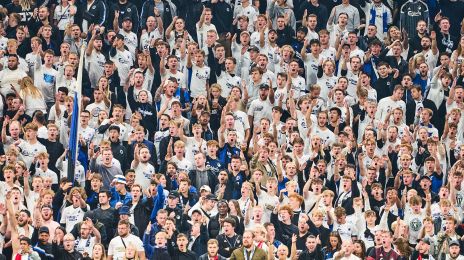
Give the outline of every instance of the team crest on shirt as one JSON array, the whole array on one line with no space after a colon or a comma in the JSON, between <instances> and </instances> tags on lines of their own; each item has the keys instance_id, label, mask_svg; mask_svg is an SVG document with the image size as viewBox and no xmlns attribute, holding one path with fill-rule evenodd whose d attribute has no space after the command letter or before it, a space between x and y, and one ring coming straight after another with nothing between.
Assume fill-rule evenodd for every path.
<instances>
[{"instance_id":1,"label":"team crest on shirt","mask_svg":"<svg viewBox=\"0 0 464 260\"><path fill-rule=\"evenodd\" d=\"M131 8L127 8L127 12L131 12Z\"/></svg>"},{"instance_id":2,"label":"team crest on shirt","mask_svg":"<svg viewBox=\"0 0 464 260\"><path fill-rule=\"evenodd\" d=\"M412 230L417 232L418 231L419 231L422 225L420 220L416 218L414 219L410 222L410 226Z\"/></svg>"},{"instance_id":3,"label":"team crest on shirt","mask_svg":"<svg viewBox=\"0 0 464 260\"><path fill-rule=\"evenodd\" d=\"M96 6L92 6L93 11L95 8L96 10Z\"/></svg>"}]
</instances>

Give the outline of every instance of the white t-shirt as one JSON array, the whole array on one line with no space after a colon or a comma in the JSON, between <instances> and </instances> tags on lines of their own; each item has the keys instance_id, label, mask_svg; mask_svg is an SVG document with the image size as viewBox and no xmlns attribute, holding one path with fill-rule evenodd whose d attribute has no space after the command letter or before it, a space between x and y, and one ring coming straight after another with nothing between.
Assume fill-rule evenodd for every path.
<instances>
[{"instance_id":1,"label":"white t-shirt","mask_svg":"<svg viewBox=\"0 0 464 260\"><path fill-rule=\"evenodd\" d=\"M86 110L90 112L91 116L89 124L92 127L98 127L97 125L99 112L101 111L105 111L109 112L109 109L103 101L99 102L101 103L93 103L89 104L86 108Z\"/></svg>"},{"instance_id":2,"label":"white t-shirt","mask_svg":"<svg viewBox=\"0 0 464 260\"><path fill-rule=\"evenodd\" d=\"M104 65L106 61L105 57L101 52L97 52L97 50L93 49L91 55L87 56L85 60L87 61L86 65L88 73L89 73L89 77L92 88L94 88L98 85L98 81L100 77L104 75Z\"/></svg>"},{"instance_id":3,"label":"white t-shirt","mask_svg":"<svg viewBox=\"0 0 464 260\"><path fill-rule=\"evenodd\" d=\"M396 108L401 108L405 113L406 109L406 105L404 101L403 100L395 101L390 97L385 97L379 101L377 108L377 111L375 117L377 120L384 121L389 112Z\"/></svg>"},{"instance_id":4,"label":"white t-shirt","mask_svg":"<svg viewBox=\"0 0 464 260\"><path fill-rule=\"evenodd\" d=\"M202 143L197 142L194 137L186 137L185 148L186 153L185 154L185 158L188 160L193 162L195 154L201 152L205 154L206 154L207 150L207 143L203 138L201 142Z\"/></svg>"},{"instance_id":5,"label":"white t-shirt","mask_svg":"<svg viewBox=\"0 0 464 260\"><path fill-rule=\"evenodd\" d=\"M405 214L404 220L407 224L408 222L409 230L409 243L412 244L416 244L417 242L418 237L423 224L423 221L426 216L425 208L420 210L422 211L418 214L414 214L411 209L411 211L406 211Z\"/></svg>"},{"instance_id":6,"label":"white t-shirt","mask_svg":"<svg viewBox=\"0 0 464 260\"><path fill-rule=\"evenodd\" d=\"M192 66L192 72L190 84L191 97L194 98L199 96L200 95L207 96L207 91L206 87L210 77L210 68L204 64L203 67L199 67L194 64Z\"/></svg>"},{"instance_id":7,"label":"white t-shirt","mask_svg":"<svg viewBox=\"0 0 464 260\"><path fill-rule=\"evenodd\" d=\"M110 58L110 60L114 62L116 67L118 68L118 74L120 78L120 81L122 85L126 82L130 69L133 65L134 61L134 59L130 51L126 50L123 51L117 50L115 56Z\"/></svg>"},{"instance_id":8,"label":"white t-shirt","mask_svg":"<svg viewBox=\"0 0 464 260\"><path fill-rule=\"evenodd\" d=\"M81 253L82 254L87 253L89 257L92 257L93 247L96 243L96 238L94 237L90 237L86 239L82 238L78 238L76 241L76 243L75 250Z\"/></svg>"},{"instance_id":9,"label":"white t-shirt","mask_svg":"<svg viewBox=\"0 0 464 260\"><path fill-rule=\"evenodd\" d=\"M230 94L231 89L235 86L240 86L241 84L241 79L239 76L235 75L232 76L231 74L224 71L223 70L217 79L217 83L221 86L221 96L225 98L227 98Z\"/></svg>"},{"instance_id":10,"label":"white t-shirt","mask_svg":"<svg viewBox=\"0 0 464 260\"><path fill-rule=\"evenodd\" d=\"M139 237L135 236L131 234L129 234L124 238L123 238L119 236L113 238L110 242L108 249L108 256L112 256L114 260L120 260L124 259L126 248L129 244L131 244L135 247L137 252L139 252L144 251L143 244Z\"/></svg>"},{"instance_id":11,"label":"white t-shirt","mask_svg":"<svg viewBox=\"0 0 464 260\"><path fill-rule=\"evenodd\" d=\"M306 82L310 85L316 84L318 80L317 75L318 71L318 67L323 58L320 54L317 58L311 53L307 53L305 59L303 60L306 73Z\"/></svg>"},{"instance_id":12,"label":"white t-shirt","mask_svg":"<svg viewBox=\"0 0 464 260\"><path fill-rule=\"evenodd\" d=\"M30 168L35 156L36 155L41 152L47 152L47 151L46 147L39 142L38 141L34 144L32 144L26 141L24 141L20 143L18 147L20 148L20 159L22 159L25 163L28 169L29 168Z\"/></svg>"},{"instance_id":13,"label":"white t-shirt","mask_svg":"<svg viewBox=\"0 0 464 260\"><path fill-rule=\"evenodd\" d=\"M69 24L73 24L74 22L74 15L73 17L70 13L71 5L64 7L61 5L57 5L55 9L54 16L54 20L58 21L58 22L57 26L59 30L63 31L65 30L67 25Z\"/></svg>"},{"instance_id":14,"label":"white t-shirt","mask_svg":"<svg viewBox=\"0 0 464 260\"><path fill-rule=\"evenodd\" d=\"M262 118L267 118L271 120L272 118L272 110L273 104L269 101L269 97L268 99L264 101L260 99L256 99L252 101L248 110L248 116L252 116L253 118L253 125L257 126Z\"/></svg>"},{"instance_id":15,"label":"white t-shirt","mask_svg":"<svg viewBox=\"0 0 464 260\"><path fill-rule=\"evenodd\" d=\"M59 72L53 68L47 68L46 66L42 66L41 61L38 60L35 65L34 80L34 84L41 92L44 98L45 102L55 102L55 87L56 79Z\"/></svg>"},{"instance_id":16,"label":"white t-shirt","mask_svg":"<svg viewBox=\"0 0 464 260\"><path fill-rule=\"evenodd\" d=\"M154 167L149 163L145 163L139 162L139 163L135 169L134 169L136 174L135 179L135 183L140 184L144 190L150 186L150 184L153 175L156 173Z\"/></svg>"},{"instance_id":17,"label":"white t-shirt","mask_svg":"<svg viewBox=\"0 0 464 260\"><path fill-rule=\"evenodd\" d=\"M84 216L85 212L79 207L75 208L71 205L63 209L61 217L60 224L65 224L66 228L66 230L69 234L71 232L75 224L76 224L83 221ZM89 206L87 206L87 210L90 210Z\"/></svg>"},{"instance_id":18,"label":"white t-shirt","mask_svg":"<svg viewBox=\"0 0 464 260\"><path fill-rule=\"evenodd\" d=\"M36 168L36 174L34 175L44 178L51 178L52 182L52 184L58 184L58 174L53 171L49 169L48 168L45 172L40 168Z\"/></svg>"},{"instance_id":19,"label":"white t-shirt","mask_svg":"<svg viewBox=\"0 0 464 260\"><path fill-rule=\"evenodd\" d=\"M297 76L297 78L292 78L291 81L291 89L295 90L294 91L294 93L293 98L297 99L302 96L305 95L305 92L307 89L306 83L304 78L300 76Z\"/></svg>"},{"instance_id":20,"label":"white t-shirt","mask_svg":"<svg viewBox=\"0 0 464 260\"><path fill-rule=\"evenodd\" d=\"M136 57L136 51L138 40L138 39L137 35L133 32L132 31L126 32L125 30L121 29L119 29L119 33L124 36L124 42L127 47L132 55L132 57Z\"/></svg>"}]
</instances>

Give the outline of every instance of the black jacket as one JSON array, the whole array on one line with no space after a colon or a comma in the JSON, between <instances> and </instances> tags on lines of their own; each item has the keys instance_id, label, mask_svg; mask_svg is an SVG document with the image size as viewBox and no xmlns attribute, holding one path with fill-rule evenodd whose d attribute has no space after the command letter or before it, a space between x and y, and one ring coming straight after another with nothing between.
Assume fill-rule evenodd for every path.
<instances>
[{"instance_id":1,"label":"black jacket","mask_svg":"<svg viewBox=\"0 0 464 260\"><path fill-rule=\"evenodd\" d=\"M410 126L408 125L414 124L416 107L416 102L413 100L406 104L406 125ZM435 103L428 99L425 99L422 101L424 108L428 108L432 110L433 114L433 116L435 116L437 111L437 107L436 107ZM434 124L434 117L432 117L432 124Z\"/></svg>"},{"instance_id":2,"label":"black jacket","mask_svg":"<svg viewBox=\"0 0 464 260\"><path fill-rule=\"evenodd\" d=\"M138 202L133 211L134 219L135 224L140 232L139 233L140 238L143 239L143 232L146 228L150 220L150 215L153 209L153 199L151 198L144 198ZM132 201L126 205L130 207L131 209L133 205Z\"/></svg>"},{"instance_id":3,"label":"black jacket","mask_svg":"<svg viewBox=\"0 0 464 260\"><path fill-rule=\"evenodd\" d=\"M199 257L199 260L209 260L209 257L207 253L202 255ZM217 256L217 260L226 260L228 259L224 257L219 254Z\"/></svg>"},{"instance_id":4,"label":"black jacket","mask_svg":"<svg viewBox=\"0 0 464 260\"><path fill-rule=\"evenodd\" d=\"M146 26L146 22L148 17L151 16L155 16L154 12L155 4L153 0L147 0L143 5L140 12L140 28L145 30ZM163 27L166 28L172 23L173 13L173 12L170 5L166 0L162 0L164 7L162 18L163 23Z\"/></svg>"},{"instance_id":5,"label":"black jacket","mask_svg":"<svg viewBox=\"0 0 464 260\"><path fill-rule=\"evenodd\" d=\"M55 259L60 260L82 260L83 258L82 254L75 250L71 253L65 250L61 247L55 243L53 245L53 253L55 257Z\"/></svg>"},{"instance_id":6,"label":"black jacket","mask_svg":"<svg viewBox=\"0 0 464 260\"><path fill-rule=\"evenodd\" d=\"M227 258L229 258L234 250L242 246L242 239L241 235L236 234L231 238L233 239L227 239L225 234L220 234L222 235L217 236L217 238L219 245L219 249L218 253L223 256Z\"/></svg>"},{"instance_id":7,"label":"black jacket","mask_svg":"<svg viewBox=\"0 0 464 260\"><path fill-rule=\"evenodd\" d=\"M127 153L127 149L124 145L119 142L111 142L110 140L111 149L114 156L120 163L122 172L125 172L130 167L130 163L127 158L128 158ZM98 130L100 130L101 126ZM103 133L105 132L104 130Z\"/></svg>"},{"instance_id":8,"label":"black jacket","mask_svg":"<svg viewBox=\"0 0 464 260\"><path fill-rule=\"evenodd\" d=\"M114 3L110 4L109 9L108 19L108 23L107 24L108 28L112 28L113 21L114 19L114 15L116 10L120 11L119 17L118 21L119 27L122 27L122 22L125 17L129 17L131 19L132 23L132 32L136 33L138 32L139 24L139 13L137 8L135 4L134 4L130 1L128 1L124 4L120 4L118 0L114 0Z\"/></svg>"},{"instance_id":9,"label":"black jacket","mask_svg":"<svg viewBox=\"0 0 464 260\"><path fill-rule=\"evenodd\" d=\"M196 253L197 256L200 255L207 253L207 249L208 235L206 225L201 225L200 234L195 240L192 246L191 250Z\"/></svg>"},{"instance_id":10,"label":"black jacket","mask_svg":"<svg viewBox=\"0 0 464 260\"><path fill-rule=\"evenodd\" d=\"M212 17L212 22L216 27L218 34L225 33L232 33L233 29L233 7L231 7L231 5L224 1L219 1L216 3L206 2L206 6L210 8L212 11L213 19Z\"/></svg>"},{"instance_id":11,"label":"black jacket","mask_svg":"<svg viewBox=\"0 0 464 260\"><path fill-rule=\"evenodd\" d=\"M142 116L141 122L140 123L149 133L149 138L151 141L153 137L156 130L157 115L155 107L147 102L148 103L142 103L135 101L134 94L134 88L132 85L128 90L127 99L129 103L130 107L133 112L139 112Z\"/></svg>"},{"instance_id":12,"label":"black jacket","mask_svg":"<svg viewBox=\"0 0 464 260\"><path fill-rule=\"evenodd\" d=\"M205 169L204 171L195 170L191 170L189 173L189 178L191 181L191 185L199 190L201 185L198 184L200 183L197 183L197 174L207 174L208 176L208 186L212 188L213 189L215 188L218 182L217 176L213 173L213 171Z\"/></svg>"},{"instance_id":13,"label":"black jacket","mask_svg":"<svg viewBox=\"0 0 464 260\"><path fill-rule=\"evenodd\" d=\"M108 19L108 8L105 2L101 0L95 0L95 1L87 12L87 1L83 1L81 4L77 3L77 14L76 12L74 23L82 27L82 23L84 19L87 20L89 26L92 24L97 24L101 26L104 26ZM112 21L109 23L112 24Z\"/></svg>"},{"instance_id":14,"label":"black jacket","mask_svg":"<svg viewBox=\"0 0 464 260\"><path fill-rule=\"evenodd\" d=\"M208 233L210 238L218 238L219 233L221 229L221 226L219 220L219 214L214 215L216 216L211 217L209 222L208 225ZM239 221L238 217L229 215L227 217L233 218L237 224L236 225L235 230L237 234L242 234L244 230L244 224Z\"/></svg>"}]
</instances>

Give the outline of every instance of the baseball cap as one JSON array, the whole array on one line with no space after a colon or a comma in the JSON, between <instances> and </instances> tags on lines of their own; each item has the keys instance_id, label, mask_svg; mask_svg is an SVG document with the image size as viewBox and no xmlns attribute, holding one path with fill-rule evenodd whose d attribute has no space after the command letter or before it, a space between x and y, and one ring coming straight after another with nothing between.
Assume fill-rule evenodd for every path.
<instances>
[{"instance_id":1,"label":"baseball cap","mask_svg":"<svg viewBox=\"0 0 464 260\"><path fill-rule=\"evenodd\" d=\"M264 89L262 88L266 89L269 89L269 85L265 84L261 84L259 87L259 89Z\"/></svg>"},{"instance_id":2,"label":"baseball cap","mask_svg":"<svg viewBox=\"0 0 464 260\"><path fill-rule=\"evenodd\" d=\"M458 240L453 239L453 240L450 241L449 246L450 247L454 245L460 246L460 244Z\"/></svg>"},{"instance_id":3,"label":"baseball cap","mask_svg":"<svg viewBox=\"0 0 464 260\"><path fill-rule=\"evenodd\" d=\"M126 183L126 178L122 175L116 175L114 179L112 180L118 183L126 184L127 182Z\"/></svg>"},{"instance_id":4,"label":"baseball cap","mask_svg":"<svg viewBox=\"0 0 464 260\"><path fill-rule=\"evenodd\" d=\"M250 46L248 49L248 51L254 51L259 52L259 48L257 46L253 45L254 46Z\"/></svg>"},{"instance_id":5,"label":"baseball cap","mask_svg":"<svg viewBox=\"0 0 464 260\"><path fill-rule=\"evenodd\" d=\"M117 34L115 37L117 38L115 39L119 39L124 40L125 37L121 34Z\"/></svg>"},{"instance_id":6,"label":"baseball cap","mask_svg":"<svg viewBox=\"0 0 464 260\"><path fill-rule=\"evenodd\" d=\"M198 214L202 215L202 213L200 209L196 209L192 210L191 214L193 215L195 212L200 213Z\"/></svg>"},{"instance_id":7,"label":"baseball cap","mask_svg":"<svg viewBox=\"0 0 464 260\"><path fill-rule=\"evenodd\" d=\"M122 21L124 22L125 21L131 21L132 23L132 19L128 16L125 16Z\"/></svg>"},{"instance_id":8,"label":"baseball cap","mask_svg":"<svg viewBox=\"0 0 464 260\"><path fill-rule=\"evenodd\" d=\"M419 181L421 181L425 179L426 180L432 181L431 180L431 178L429 176L425 175L424 175L420 177Z\"/></svg>"},{"instance_id":9,"label":"baseball cap","mask_svg":"<svg viewBox=\"0 0 464 260\"><path fill-rule=\"evenodd\" d=\"M419 241L423 241L422 242L427 244L430 245L431 243L430 239L427 237L423 237L425 238L419 239Z\"/></svg>"},{"instance_id":10,"label":"baseball cap","mask_svg":"<svg viewBox=\"0 0 464 260\"><path fill-rule=\"evenodd\" d=\"M208 200L218 201L217 197L215 197L217 196L213 194L209 194L204 198Z\"/></svg>"},{"instance_id":11,"label":"baseball cap","mask_svg":"<svg viewBox=\"0 0 464 260\"><path fill-rule=\"evenodd\" d=\"M209 186L205 185L203 185L202 187L201 185L200 192L204 190L205 191L211 192L211 188Z\"/></svg>"},{"instance_id":12,"label":"baseball cap","mask_svg":"<svg viewBox=\"0 0 464 260\"><path fill-rule=\"evenodd\" d=\"M179 197L179 193L178 192L173 190L174 191L170 191L168 197L174 198L178 198Z\"/></svg>"},{"instance_id":13,"label":"baseball cap","mask_svg":"<svg viewBox=\"0 0 464 260\"><path fill-rule=\"evenodd\" d=\"M125 205L123 205L123 206L119 208L119 215L131 215L130 213L130 209L129 206Z\"/></svg>"},{"instance_id":14,"label":"baseball cap","mask_svg":"<svg viewBox=\"0 0 464 260\"><path fill-rule=\"evenodd\" d=\"M303 32L305 34L309 33L308 32L308 28L302 26L298 28L297 32Z\"/></svg>"},{"instance_id":15,"label":"baseball cap","mask_svg":"<svg viewBox=\"0 0 464 260\"><path fill-rule=\"evenodd\" d=\"M48 233L49 235L50 231L49 233L49 228L46 226L41 226L39 229L39 234L42 233Z\"/></svg>"}]
</instances>

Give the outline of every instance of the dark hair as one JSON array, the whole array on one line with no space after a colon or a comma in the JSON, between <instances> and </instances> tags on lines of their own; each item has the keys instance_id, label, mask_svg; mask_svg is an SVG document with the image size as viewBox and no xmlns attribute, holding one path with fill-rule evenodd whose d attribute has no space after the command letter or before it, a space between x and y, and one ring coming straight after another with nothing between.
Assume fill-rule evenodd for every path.
<instances>
[{"instance_id":1,"label":"dark hair","mask_svg":"<svg viewBox=\"0 0 464 260\"><path fill-rule=\"evenodd\" d=\"M234 227L236 227L236 223L235 219L231 218L232 217L229 217L225 218L223 222L226 223L228 223L232 225L232 227L236 228Z\"/></svg>"}]
</instances>

